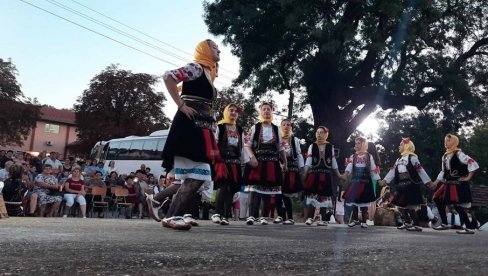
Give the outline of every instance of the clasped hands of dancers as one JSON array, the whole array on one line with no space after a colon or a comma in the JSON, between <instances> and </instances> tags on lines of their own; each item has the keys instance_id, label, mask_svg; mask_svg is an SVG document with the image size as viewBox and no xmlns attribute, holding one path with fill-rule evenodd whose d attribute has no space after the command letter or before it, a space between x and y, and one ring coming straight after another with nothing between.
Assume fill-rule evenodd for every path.
<instances>
[{"instance_id":1,"label":"clasped hands of dancers","mask_svg":"<svg viewBox=\"0 0 488 276\"><path fill-rule=\"evenodd\" d=\"M177 181L163 192L148 200L151 215L160 221L157 213L163 199L175 195L163 223L164 227L186 230L197 224L190 214L195 207L197 193L211 188L211 182L217 191L216 213L211 219L216 223L228 226L233 196L244 184L249 195L249 216L245 222L249 225L257 223L264 225L268 224L266 217L270 210L271 195L275 195L277 206L286 206L278 209L278 216L273 222L288 225L294 224L291 199L303 191L309 208L306 224L312 225L315 208L320 208L321 218L325 217L326 209L332 207L332 198L336 195L332 183L332 172L342 179L351 179L343 195L346 204L353 207L351 227L358 225L366 229L367 207L376 200L374 181L378 181L379 185L393 184L393 198L391 203L403 209L405 218L411 218L400 229L419 230L416 212L422 202L419 183L430 184L430 188L437 188L434 199L440 211L442 223L439 229L448 229L445 205L453 205L460 215L462 223L468 221L465 209L470 207L471 197L469 181L478 167L476 162L457 148L459 142L456 136L448 134L445 139L446 152L442 158L442 169L436 181L432 182L418 160L413 142L404 138L399 145L401 156L382 181L373 157L369 152L367 139L360 137L355 140L355 153L349 158L344 175L339 173L333 145L327 141L329 130L321 125L316 130L316 141L309 146L305 161L301 152L299 139L293 136L292 121L284 119L279 127L272 123L274 106L270 103L262 103L259 107L259 122L253 126L247 134L236 123L240 109L236 104L230 104L225 107L222 120L216 123L211 113L213 101L217 93L213 83L218 74L218 63L220 59L220 51L217 44L209 39L197 44L194 54L195 61L177 69L166 71L163 77L167 89L178 108L173 120L163 152L163 166L168 171L172 171ZM261 201L263 205L263 215L259 216ZM327 225L319 219L317 225ZM465 229L461 232L469 233L473 231ZM243 174L240 164L245 164ZM359 209L363 219L359 221ZM177 87L178 83L182 83L181 90Z\"/></svg>"}]
</instances>

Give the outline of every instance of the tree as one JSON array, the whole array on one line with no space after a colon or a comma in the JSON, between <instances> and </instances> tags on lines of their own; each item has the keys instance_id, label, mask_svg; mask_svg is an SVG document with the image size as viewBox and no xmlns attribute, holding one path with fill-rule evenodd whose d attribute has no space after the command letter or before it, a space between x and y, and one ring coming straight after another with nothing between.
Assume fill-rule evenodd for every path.
<instances>
[{"instance_id":1,"label":"tree","mask_svg":"<svg viewBox=\"0 0 488 276\"><path fill-rule=\"evenodd\" d=\"M158 77L142 73L134 73L130 71L119 69L117 65L110 65L91 80L89 86L78 99L74 107L78 129L78 137L82 145L80 149L86 153L97 141L110 139L132 135L146 136L153 131L169 127L169 120L164 114L163 110L166 99L162 93L154 91L154 85L158 82Z\"/></svg>"},{"instance_id":2,"label":"tree","mask_svg":"<svg viewBox=\"0 0 488 276\"><path fill-rule=\"evenodd\" d=\"M271 0L267 1L255 0L243 1L218 0L204 3L205 13L204 18L211 34L224 36L224 43L231 46L233 54L240 57L240 74L235 84L251 87L253 95L261 95L269 91L305 91L306 102L311 106L315 126L324 125L330 129L336 143L342 144L364 119L379 106L384 109L402 109L407 106L413 106L420 110L440 110L444 116L455 117L455 121L466 122L476 117L476 112L488 95L488 21L486 17L488 7L484 0L417 0L331 1Z\"/></svg>"},{"instance_id":3,"label":"tree","mask_svg":"<svg viewBox=\"0 0 488 276\"><path fill-rule=\"evenodd\" d=\"M474 179L474 183L480 185L488 185L488 143L487 145L488 138L488 123L485 123L474 128L474 133L469 139L466 148L467 154L474 158L478 162L480 169L476 173Z\"/></svg>"},{"instance_id":4,"label":"tree","mask_svg":"<svg viewBox=\"0 0 488 276\"><path fill-rule=\"evenodd\" d=\"M24 98L20 85L17 81L16 77L18 74L15 65L9 61L5 61L0 58L0 141L0 145L5 146L11 144L15 144L19 146L23 146L23 140L26 140L31 130L35 126L40 114L38 106L34 105L28 100Z\"/></svg>"},{"instance_id":5,"label":"tree","mask_svg":"<svg viewBox=\"0 0 488 276\"><path fill-rule=\"evenodd\" d=\"M230 87L218 92L217 97L213 106L214 110L217 111L216 117L217 121L223 118L223 111L226 106L231 103L235 103L241 110L237 123L241 126L245 128L250 128L256 122L257 116L257 111L254 105L254 101L250 99L246 99L243 93L239 91L234 87Z\"/></svg>"},{"instance_id":6,"label":"tree","mask_svg":"<svg viewBox=\"0 0 488 276\"><path fill-rule=\"evenodd\" d=\"M446 134L452 131L451 129L442 127L446 124L439 118L435 118L426 112L422 112L418 114L398 114L398 112L393 112L382 116L386 123L381 127L378 134L380 138L377 142L385 149L380 153L384 169L386 169L394 165L395 161L399 158L400 154L398 148L402 138L410 138L415 145L417 154L422 165L431 178L436 178L441 168L441 158L445 151L443 142Z\"/></svg>"}]
</instances>

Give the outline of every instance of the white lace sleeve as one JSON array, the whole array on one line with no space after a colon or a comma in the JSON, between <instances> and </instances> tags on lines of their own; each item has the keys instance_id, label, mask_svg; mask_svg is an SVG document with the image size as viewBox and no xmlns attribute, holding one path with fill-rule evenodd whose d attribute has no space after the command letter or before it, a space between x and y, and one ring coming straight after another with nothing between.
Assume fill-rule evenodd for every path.
<instances>
[{"instance_id":1,"label":"white lace sleeve","mask_svg":"<svg viewBox=\"0 0 488 276\"><path fill-rule=\"evenodd\" d=\"M309 147L309 148L307 152L307 156L305 166L310 167L312 166L312 148L313 144L312 143Z\"/></svg>"},{"instance_id":2,"label":"white lace sleeve","mask_svg":"<svg viewBox=\"0 0 488 276\"><path fill-rule=\"evenodd\" d=\"M300 143L299 139L295 137L295 145L298 161L298 167L301 168L304 166L304 160L303 156L301 152Z\"/></svg>"},{"instance_id":3,"label":"white lace sleeve","mask_svg":"<svg viewBox=\"0 0 488 276\"><path fill-rule=\"evenodd\" d=\"M199 77L203 74L203 68L200 64L196 63L190 63L182 67L177 69L166 71L163 75L163 79L167 80L170 76L171 77L177 82L185 82L197 79Z\"/></svg>"},{"instance_id":4,"label":"white lace sleeve","mask_svg":"<svg viewBox=\"0 0 488 276\"><path fill-rule=\"evenodd\" d=\"M431 182L431 178L428 175L424 169L421 165L417 157L413 156L411 158L411 162L413 166L416 170L423 183L426 184L430 182Z\"/></svg>"},{"instance_id":5,"label":"white lace sleeve","mask_svg":"<svg viewBox=\"0 0 488 276\"><path fill-rule=\"evenodd\" d=\"M468 165L468 171L471 172L475 171L480 168L479 167L478 163L472 158L464 153L460 151L458 151L458 157L461 162L466 165Z\"/></svg>"}]
</instances>

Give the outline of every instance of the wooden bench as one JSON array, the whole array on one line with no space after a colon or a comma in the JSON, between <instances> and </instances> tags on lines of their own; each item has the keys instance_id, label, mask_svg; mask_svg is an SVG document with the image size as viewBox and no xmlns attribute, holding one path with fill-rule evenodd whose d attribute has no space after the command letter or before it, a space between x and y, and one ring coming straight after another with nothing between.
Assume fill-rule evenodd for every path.
<instances>
[{"instance_id":1,"label":"wooden bench","mask_svg":"<svg viewBox=\"0 0 488 276\"><path fill-rule=\"evenodd\" d=\"M472 185L471 188L473 202L472 200L472 206L475 207L488 207L488 186L484 185Z\"/></svg>"}]
</instances>

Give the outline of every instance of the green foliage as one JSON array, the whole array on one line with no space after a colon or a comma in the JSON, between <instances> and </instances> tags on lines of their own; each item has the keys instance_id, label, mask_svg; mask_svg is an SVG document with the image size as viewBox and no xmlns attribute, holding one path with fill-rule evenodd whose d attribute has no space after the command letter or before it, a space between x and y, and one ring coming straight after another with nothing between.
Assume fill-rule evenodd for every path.
<instances>
[{"instance_id":1,"label":"green foliage","mask_svg":"<svg viewBox=\"0 0 488 276\"><path fill-rule=\"evenodd\" d=\"M35 126L40 114L38 106L34 105L27 99L25 99L18 82L16 78L17 74L17 70L14 64L9 61L5 61L0 58L0 145L4 146L10 144L15 144L19 146L23 146L23 140L27 139L27 137L31 130Z\"/></svg>"},{"instance_id":2,"label":"green foliage","mask_svg":"<svg viewBox=\"0 0 488 276\"><path fill-rule=\"evenodd\" d=\"M317 1L305 0L251 0L245 1L218 0L205 2L205 21L213 35L224 36L224 43L230 45L234 54L240 58L240 74L235 83L252 89L253 96L262 95L270 91L285 92L304 91L307 103L311 106L315 125L326 125L334 136L333 143L343 143L364 119L379 106L385 109L402 109L406 106L414 106L421 110L438 110L445 116L461 124L475 118L488 97L488 19L488 6L484 0L461 0L457 1L427 0Z\"/></svg>"},{"instance_id":3,"label":"green foliage","mask_svg":"<svg viewBox=\"0 0 488 276\"><path fill-rule=\"evenodd\" d=\"M479 163L480 169L476 173L473 179L474 184L481 185L488 185L488 141L488 123L483 124L474 128L474 132L468 141L466 149L468 154L472 157Z\"/></svg>"},{"instance_id":4,"label":"green foliage","mask_svg":"<svg viewBox=\"0 0 488 276\"><path fill-rule=\"evenodd\" d=\"M0 58L0 100L17 100L23 96L20 86L16 78L18 74L17 70L14 64L9 61L5 61Z\"/></svg>"},{"instance_id":5,"label":"green foliage","mask_svg":"<svg viewBox=\"0 0 488 276\"><path fill-rule=\"evenodd\" d=\"M237 105L241 110L238 119L237 124L247 129L254 125L256 121L258 114L256 109L254 105L254 101L250 99L246 99L243 93L239 91L234 87L230 87L218 92L217 97L213 106L214 110L217 111L216 117L218 121L223 118L223 113L224 109L228 104L233 103Z\"/></svg>"},{"instance_id":6,"label":"green foliage","mask_svg":"<svg viewBox=\"0 0 488 276\"><path fill-rule=\"evenodd\" d=\"M383 117L386 122L386 126L380 128L379 133L380 138L377 142L385 148L380 154L385 169L391 167L400 156L398 149L399 145L403 138L409 138L414 144L416 149L415 152L417 154L422 165L428 174L432 179L436 178L441 169L441 158L445 151L444 146L444 137L450 130L442 129L442 123L437 121L433 117L426 113L414 114L400 114L393 112Z\"/></svg>"},{"instance_id":7,"label":"green foliage","mask_svg":"<svg viewBox=\"0 0 488 276\"><path fill-rule=\"evenodd\" d=\"M154 91L154 86L158 80L156 76L119 69L116 65L111 65L92 79L89 86L78 99L74 107L78 129L78 137L82 145L81 150L86 152L98 141L134 135L144 136L153 131L169 127L169 121L163 112L164 104L167 98L160 92Z\"/></svg>"}]
</instances>

